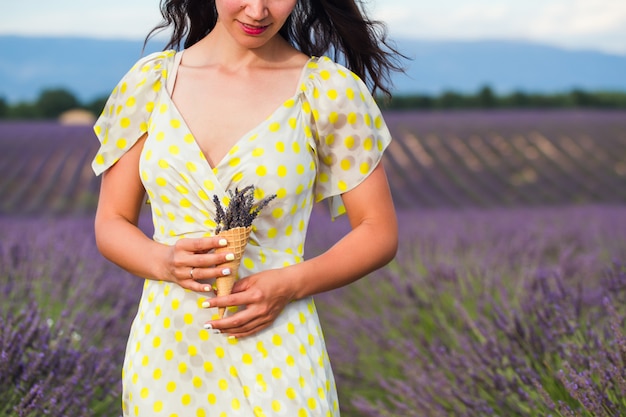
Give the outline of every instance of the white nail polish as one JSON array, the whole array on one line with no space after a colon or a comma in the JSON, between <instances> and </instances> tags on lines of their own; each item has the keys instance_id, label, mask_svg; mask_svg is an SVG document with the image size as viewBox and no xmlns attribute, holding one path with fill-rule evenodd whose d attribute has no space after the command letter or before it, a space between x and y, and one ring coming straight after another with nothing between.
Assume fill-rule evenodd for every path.
<instances>
[{"instance_id":1,"label":"white nail polish","mask_svg":"<svg viewBox=\"0 0 626 417\"><path fill-rule=\"evenodd\" d=\"M235 258L234 254L230 253L228 253L227 255L226 253L225 259L228 261L233 261Z\"/></svg>"},{"instance_id":2,"label":"white nail polish","mask_svg":"<svg viewBox=\"0 0 626 417\"><path fill-rule=\"evenodd\" d=\"M204 301L204 303L203 301L201 305L202 307L203 308L210 308L210 306L211 306L209 301Z\"/></svg>"},{"instance_id":3,"label":"white nail polish","mask_svg":"<svg viewBox=\"0 0 626 417\"><path fill-rule=\"evenodd\" d=\"M207 323L203 325L204 328L208 330L209 330L213 329L212 325L209 323Z\"/></svg>"},{"instance_id":4,"label":"white nail polish","mask_svg":"<svg viewBox=\"0 0 626 417\"><path fill-rule=\"evenodd\" d=\"M229 335L227 338L227 339L232 340L236 339L236 336L232 335Z\"/></svg>"},{"instance_id":5,"label":"white nail polish","mask_svg":"<svg viewBox=\"0 0 626 417\"><path fill-rule=\"evenodd\" d=\"M228 268L226 268L222 270L222 275L229 275L231 274L231 270Z\"/></svg>"},{"instance_id":6,"label":"white nail polish","mask_svg":"<svg viewBox=\"0 0 626 417\"><path fill-rule=\"evenodd\" d=\"M211 331L213 332L211 333L216 334L221 334L221 331L219 329L215 329Z\"/></svg>"},{"instance_id":7,"label":"white nail polish","mask_svg":"<svg viewBox=\"0 0 626 417\"><path fill-rule=\"evenodd\" d=\"M205 286L204 289L205 292L208 292L212 290L212 287L210 286Z\"/></svg>"},{"instance_id":8,"label":"white nail polish","mask_svg":"<svg viewBox=\"0 0 626 417\"><path fill-rule=\"evenodd\" d=\"M219 240L218 243L220 246L227 246L227 240L222 238L222 239Z\"/></svg>"}]
</instances>

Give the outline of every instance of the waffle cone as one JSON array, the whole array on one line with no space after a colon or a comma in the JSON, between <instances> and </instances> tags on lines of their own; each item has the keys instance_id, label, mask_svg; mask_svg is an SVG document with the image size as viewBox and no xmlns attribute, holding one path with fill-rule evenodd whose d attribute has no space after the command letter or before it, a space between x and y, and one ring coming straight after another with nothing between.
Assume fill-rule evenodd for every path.
<instances>
[{"instance_id":1,"label":"waffle cone","mask_svg":"<svg viewBox=\"0 0 626 417\"><path fill-rule=\"evenodd\" d=\"M233 261L229 261L219 265L224 268L230 268L231 275L216 278L217 295L220 296L231 294L234 285L239 276L238 269L251 231L251 227L237 227L235 228L222 231L217 236L227 239L227 246L218 248L214 251L217 253L233 253L235 258ZM218 312L220 319L224 315L226 308L219 307Z\"/></svg>"}]
</instances>

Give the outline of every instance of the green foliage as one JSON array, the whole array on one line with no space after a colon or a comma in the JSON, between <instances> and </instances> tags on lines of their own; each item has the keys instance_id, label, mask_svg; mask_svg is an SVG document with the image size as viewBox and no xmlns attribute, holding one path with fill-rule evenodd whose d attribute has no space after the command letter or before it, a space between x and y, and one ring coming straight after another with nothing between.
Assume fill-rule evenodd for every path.
<instances>
[{"instance_id":1,"label":"green foliage","mask_svg":"<svg viewBox=\"0 0 626 417\"><path fill-rule=\"evenodd\" d=\"M63 89L49 89L42 92L35 104L39 110L40 113L43 118L50 119L56 118L65 111L79 107L79 100L70 92Z\"/></svg>"},{"instance_id":2,"label":"green foliage","mask_svg":"<svg viewBox=\"0 0 626 417\"><path fill-rule=\"evenodd\" d=\"M484 85L474 94L463 94L457 91L449 90L443 92L437 96L420 94L402 95L395 96L389 100L379 100L380 108L392 110L426 109L426 110L479 108L483 109L498 108L588 108L621 109L626 108L626 92L601 91L591 92L578 89L574 89L568 92L548 94L532 93L521 91L515 91L511 93L498 95L489 85Z\"/></svg>"}]
</instances>

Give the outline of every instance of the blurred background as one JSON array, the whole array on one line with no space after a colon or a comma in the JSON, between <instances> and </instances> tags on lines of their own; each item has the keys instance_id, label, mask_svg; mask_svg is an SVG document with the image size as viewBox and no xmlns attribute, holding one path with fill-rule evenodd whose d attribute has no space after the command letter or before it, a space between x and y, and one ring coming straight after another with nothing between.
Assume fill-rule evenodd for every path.
<instances>
[{"instance_id":1,"label":"blurred background","mask_svg":"<svg viewBox=\"0 0 626 417\"><path fill-rule=\"evenodd\" d=\"M394 75L393 99L378 99L394 139L383 158L401 224L399 254L389 266L352 285L317 298L345 417L613 416L626 414L626 159L626 2L622 0L371 0L363 3L374 18L386 22L390 37L409 59L406 73ZM157 0L53 1L5 2L0 9L0 363L0 415L119 416L119 368L142 283L102 258L95 247L92 227L99 185L89 166L99 144L91 128L112 88L139 57L163 47L163 35L153 38L143 51L144 37L160 20ZM310 257L329 247L350 227L344 218L331 223L323 204L313 211L305 253ZM147 209L140 226L150 235L151 223Z\"/></svg>"}]
</instances>

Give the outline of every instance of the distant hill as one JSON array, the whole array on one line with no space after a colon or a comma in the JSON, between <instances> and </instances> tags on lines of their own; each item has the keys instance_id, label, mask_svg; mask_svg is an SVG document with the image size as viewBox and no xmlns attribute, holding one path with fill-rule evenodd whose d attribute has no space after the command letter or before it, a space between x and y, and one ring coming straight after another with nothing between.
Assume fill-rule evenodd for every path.
<instances>
[{"instance_id":1,"label":"distant hill","mask_svg":"<svg viewBox=\"0 0 626 417\"><path fill-rule=\"evenodd\" d=\"M454 90L466 93L477 91L481 86L488 84L497 92L504 93L519 90L542 93L568 91L575 87L585 90L613 90L626 91L626 57L591 51L571 51L538 44L504 41L476 41L472 42L432 41L398 39L397 43L400 49L413 59L408 63L407 75L394 75L395 93L406 94L415 92L437 94L445 90ZM162 49L162 45L154 41L142 52L143 41L107 40L84 38L47 38L8 36L0 36L0 96L11 102L34 100L43 89L61 87L72 91L80 100L90 100L108 94L119 79L142 54Z\"/></svg>"}]
</instances>

